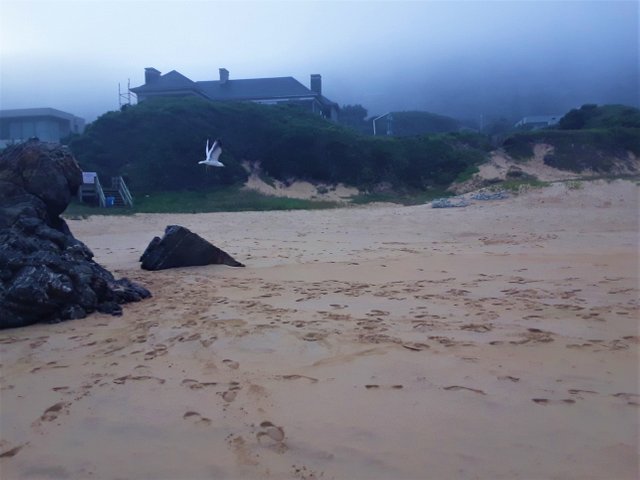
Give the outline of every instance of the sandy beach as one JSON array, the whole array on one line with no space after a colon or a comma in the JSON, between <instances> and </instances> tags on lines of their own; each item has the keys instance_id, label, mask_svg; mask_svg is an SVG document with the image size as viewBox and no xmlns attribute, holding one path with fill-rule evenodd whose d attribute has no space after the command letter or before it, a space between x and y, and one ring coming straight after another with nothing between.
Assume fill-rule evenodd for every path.
<instances>
[{"instance_id":1,"label":"sandy beach","mask_svg":"<svg viewBox=\"0 0 640 480\"><path fill-rule=\"evenodd\" d=\"M498 201L478 201L465 208L433 209L428 205L406 207L386 205L316 211L220 213L184 215L154 214L69 220L70 230L93 250L98 263L151 289L154 298L125 306L123 317L95 314L81 320L0 332L0 476L4 479L578 479L638 479L638 338L638 186L634 182L618 180L555 185ZM170 224L183 225L232 255L247 267L206 266L151 272L140 270L138 259L150 240Z\"/></svg>"}]
</instances>

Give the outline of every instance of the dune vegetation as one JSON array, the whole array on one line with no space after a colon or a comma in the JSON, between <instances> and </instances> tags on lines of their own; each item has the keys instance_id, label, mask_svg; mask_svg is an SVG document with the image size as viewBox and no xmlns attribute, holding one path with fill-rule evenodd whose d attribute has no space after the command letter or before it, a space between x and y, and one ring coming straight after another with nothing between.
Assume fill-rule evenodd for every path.
<instances>
[{"instance_id":1,"label":"dune vegetation","mask_svg":"<svg viewBox=\"0 0 640 480\"><path fill-rule=\"evenodd\" d=\"M243 164L258 165L266 177L284 182L299 180L330 184L342 183L368 191L383 183L400 191L404 188L423 189L447 186L468 168L484 161L490 148L483 136L467 133L451 133L405 137L371 137L339 124L333 123L293 106L269 106L252 103L213 103L193 98L148 101L116 111L106 113L89 125L84 134L70 139L69 145L84 170L94 170L105 176L124 175L133 190L144 194L155 191L202 190L245 183L248 173ZM205 140L220 138L223 146L222 161L226 167L207 170L196 162L204 158Z\"/></svg>"}]
</instances>

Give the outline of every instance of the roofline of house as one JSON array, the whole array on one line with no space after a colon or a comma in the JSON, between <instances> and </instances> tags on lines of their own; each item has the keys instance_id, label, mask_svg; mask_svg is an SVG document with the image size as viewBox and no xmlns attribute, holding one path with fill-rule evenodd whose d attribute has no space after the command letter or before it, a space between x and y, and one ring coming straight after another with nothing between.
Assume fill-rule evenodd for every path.
<instances>
[{"instance_id":1,"label":"roofline of house","mask_svg":"<svg viewBox=\"0 0 640 480\"><path fill-rule=\"evenodd\" d=\"M84 119L73 114L49 107L44 107L40 108L10 109L0 110L0 118L17 118L32 117L36 116L41 117L49 117L60 118L70 120L80 120L84 122Z\"/></svg>"}]
</instances>

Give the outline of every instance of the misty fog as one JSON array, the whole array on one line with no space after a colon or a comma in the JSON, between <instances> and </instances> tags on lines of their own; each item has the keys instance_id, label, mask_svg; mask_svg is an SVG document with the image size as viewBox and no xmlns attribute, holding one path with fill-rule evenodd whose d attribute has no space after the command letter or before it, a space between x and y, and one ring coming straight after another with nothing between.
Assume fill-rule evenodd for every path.
<instances>
[{"instance_id":1,"label":"misty fog","mask_svg":"<svg viewBox=\"0 0 640 480\"><path fill-rule=\"evenodd\" d=\"M513 120L525 115L560 114L585 103L618 103L639 106L638 40L638 1L564 2L543 1L405 2L338 1L250 2L189 1L185 2L91 1L80 2L58 1L40 2L3 0L0 4L0 109L51 106L92 120L104 112L119 108L118 83L124 91L130 78L132 88L143 83L143 68L153 66L164 73L175 69L193 80L216 80L219 66L228 68L232 78L293 76L308 87L310 73L322 74L324 95L341 105L362 104L372 116L389 111L424 110L468 120L503 117Z\"/></svg>"}]
</instances>

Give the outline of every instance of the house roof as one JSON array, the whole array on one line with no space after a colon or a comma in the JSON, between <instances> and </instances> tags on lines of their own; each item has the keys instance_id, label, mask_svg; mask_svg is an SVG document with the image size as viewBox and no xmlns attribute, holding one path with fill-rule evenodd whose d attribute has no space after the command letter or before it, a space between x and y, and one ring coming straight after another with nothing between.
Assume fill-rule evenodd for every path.
<instances>
[{"instance_id":1,"label":"house roof","mask_svg":"<svg viewBox=\"0 0 640 480\"><path fill-rule=\"evenodd\" d=\"M263 99L291 97L304 97L315 96L315 93L303 85L292 77L275 77L268 78L228 80L223 83L219 81L201 81L196 83L200 90L208 97L214 100L230 100Z\"/></svg>"},{"instance_id":2,"label":"house roof","mask_svg":"<svg viewBox=\"0 0 640 480\"><path fill-rule=\"evenodd\" d=\"M524 117L518 122L519 124L544 123L557 123L561 119L563 115L539 115L537 116L530 116Z\"/></svg>"},{"instance_id":3,"label":"house roof","mask_svg":"<svg viewBox=\"0 0 640 480\"><path fill-rule=\"evenodd\" d=\"M45 107L43 108L36 108L14 109L0 110L0 118L10 118L33 117L54 117L69 120L84 121L83 119L72 114L52 108Z\"/></svg>"},{"instance_id":4,"label":"house roof","mask_svg":"<svg viewBox=\"0 0 640 480\"><path fill-rule=\"evenodd\" d=\"M145 93L162 91L173 90L197 89L196 83L185 76L174 70L173 70L163 75L159 76L159 78L153 82L144 84L138 87L129 89L135 93Z\"/></svg>"},{"instance_id":5,"label":"house roof","mask_svg":"<svg viewBox=\"0 0 640 480\"><path fill-rule=\"evenodd\" d=\"M325 106L338 106L325 97L317 94L292 77L280 77L249 79L232 79L222 82L218 80L212 81L193 81L173 69L172 71L160 76L157 80L129 89L136 94L142 93L146 94L160 92L192 90L212 100L229 100L233 101L252 100L262 100L286 98L308 98L315 97Z\"/></svg>"}]
</instances>

